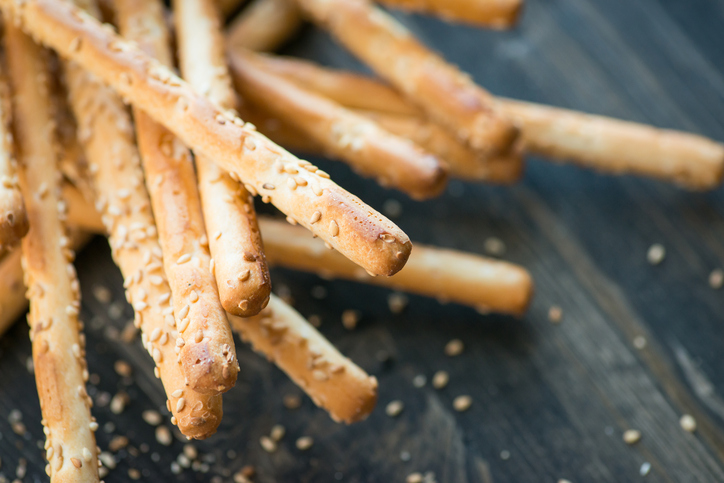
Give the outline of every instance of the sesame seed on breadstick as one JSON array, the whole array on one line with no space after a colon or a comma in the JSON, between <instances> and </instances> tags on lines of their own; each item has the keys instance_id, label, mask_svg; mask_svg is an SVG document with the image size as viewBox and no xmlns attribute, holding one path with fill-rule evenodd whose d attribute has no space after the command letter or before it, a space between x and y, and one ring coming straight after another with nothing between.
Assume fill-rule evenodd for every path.
<instances>
[{"instance_id":1,"label":"sesame seed on breadstick","mask_svg":"<svg viewBox=\"0 0 724 483\"><path fill-rule=\"evenodd\" d=\"M35 375L46 437L47 472L52 482L74 481L88 483L99 481L96 445L94 433L98 426L90 411L92 402L86 391L88 372L85 356L85 337L81 332L83 324L78 319L80 308L80 289L73 262L74 256L65 227L66 206L61 196L54 123L48 84L47 56L44 51L10 22L5 22L5 44L14 96L13 100L14 128L17 137L20 187L26 201L30 229L21 244L25 283L30 301L29 323Z\"/></svg>"},{"instance_id":2,"label":"sesame seed on breadstick","mask_svg":"<svg viewBox=\"0 0 724 483\"><path fill-rule=\"evenodd\" d=\"M353 261L372 273L389 276L400 270L409 256L411 245L407 236L393 223L329 179L328 175L307 162L298 159L266 138L255 130L194 91L173 73L85 13L64 1L50 0L28 0L20 4L10 0L0 0L0 7L8 17L17 21L40 41L56 50L62 56L71 59L113 87L123 96L179 137L185 144L211 159L224 169L238 174L250 192L269 196L272 203L292 220L310 230Z\"/></svg>"},{"instance_id":3,"label":"sesame seed on breadstick","mask_svg":"<svg viewBox=\"0 0 724 483\"><path fill-rule=\"evenodd\" d=\"M523 0L378 0L383 4L387 6L413 12L425 13L437 15L446 20L460 22L498 29L511 28L517 21L523 6Z\"/></svg>"},{"instance_id":4,"label":"sesame seed on breadstick","mask_svg":"<svg viewBox=\"0 0 724 483\"><path fill-rule=\"evenodd\" d=\"M296 311L273 294L269 306L258 315L251 318L230 317L230 321L235 331L258 352L274 363L311 397L315 404L325 409L335 421L349 424L365 419L374 408L377 400L377 381L343 355L323 336Z\"/></svg>"},{"instance_id":5,"label":"sesame seed on breadstick","mask_svg":"<svg viewBox=\"0 0 724 483\"><path fill-rule=\"evenodd\" d=\"M237 172L226 173L203 154L196 152L196 161L201 199L210 249L214 262L213 268L224 308L229 312L242 316L256 315L267 304L271 289L271 282L263 251L261 237L251 196L241 183ZM227 69L218 13L213 2L174 2L178 56L183 74L191 86L206 94L210 100L225 108L230 108L234 105L235 99Z\"/></svg>"},{"instance_id":6,"label":"sesame seed on breadstick","mask_svg":"<svg viewBox=\"0 0 724 483\"><path fill-rule=\"evenodd\" d=\"M301 15L297 6L293 0L255 0L244 9L231 23L228 29L227 40L231 46L264 52L276 50L298 31L302 23Z\"/></svg>"},{"instance_id":7,"label":"sesame seed on breadstick","mask_svg":"<svg viewBox=\"0 0 724 483\"><path fill-rule=\"evenodd\" d=\"M156 366L155 375L161 379L167 395L174 422L188 437L203 438L214 433L221 419L221 401L209 395L198 394L187 387L193 380L180 364L175 350L179 326L188 320L186 313L182 318L180 313L183 302L173 297L164 270L164 256L159 244L157 230L144 180L138 151L134 142L131 119L125 107L114 91L74 63L67 63L65 70L70 103L78 122L78 134L87 158L96 196L95 202L107 232L113 256L123 275L127 298L135 313L134 324L141 329L143 346L154 360ZM205 373L212 361L204 360L195 371ZM199 298L198 302L203 305L209 300L214 301L215 293ZM91 2L85 2L86 7L95 8ZM227 386L233 385L233 380L228 378ZM226 356L219 354L223 361L227 362ZM196 362L195 356L189 366ZM185 404L178 403L183 398Z\"/></svg>"},{"instance_id":8,"label":"sesame seed on breadstick","mask_svg":"<svg viewBox=\"0 0 724 483\"><path fill-rule=\"evenodd\" d=\"M333 36L380 75L402 92L433 119L445 126L460 139L476 150L488 155L506 154L514 144L518 135L518 130L510 120L495 107L493 96L477 85L465 74L425 47L403 26L388 14L367 0L296 0L301 9L321 26L329 30Z\"/></svg>"},{"instance_id":9,"label":"sesame seed on breadstick","mask_svg":"<svg viewBox=\"0 0 724 483\"><path fill-rule=\"evenodd\" d=\"M502 98L496 98L498 107L520 126L523 149L527 153L539 155L608 173L642 175L669 181L690 189L701 190L712 189L720 185L724 174L724 148L722 144L698 135L666 129L539 104ZM410 122L421 117L416 111L416 107L387 85L369 77L322 67L307 61L269 56L263 58L274 71L308 89L325 95L345 106L366 112L372 111L373 118L394 132L394 124L401 124L398 134L402 134L402 122ZM452 175L464 178L464 163L458 168L454 158L442 156L450 163ZM374 99L385 99L381 104Z\"/></svg>"},{"instance_id":10,"label":"sesame seed on breadstick","mask_svg":"<svg viewBox=\"0 0 724 483\"><path fill-rule=\"evenodd\" d=\"M158 237L163 253L163 262L171 292L179 337L185 342L180 348L179 358L191 388L199 392L209 393L224 392L232 387L237 377L238 365L234 358L234 342L211 267L211 260L196 176L189 151L170 133L147 116L144 112L134 108L137 139L146 177L146 182L158 228ZM129 39L136 41L147 51L164 62L171 62L166 28L163 22L163 10L160 3L150 1L118 0L116 4L119 23ZM154 32L154 36L147 36L146 32Z\"/></svg>"},{"instance_id":11,"label":"sesame seed on breadstick","mask_svg":"<svg viewBox=\"0 0 724 483\"><path fill-rule=\"evenodd\" d=\"M494 312L522 315L526 310L532 298L534 286L531 275L522 267L511 263L495 260L474 254L428 246L417 247L405 268L393 277L373 277L337 253L325 249L323 242L306 236L301 228L289 226L281 221L262 216L259 220L265 243L267 258L271 265L318 274L326 278L338 278L376 285L474 307L482 312ZM73 194L74 189L67 189L66 197L70 200L69 222L88 231L100 231L102 228L81 196Z\"/></svg>"},{"instance_id":12,"label":"sesame seed on breadstick","mask_svg":"<svg viewBox=\"0 0 724 483\"><path fill-rule=\"evenodd\" d=\"M9 89L4 73L0 73L0 253L13 246L28 232L29 226L23 198L17 185L16 172L12 134L10 130L11 106L9 95Z\"/></svg>"},{"instance_id":13,"label":"sesame seed on breadstick","mask_svg":"<svg viewBox=\"0 0 724 483\"><path fill-rule=\"evenodd\" d=\"M243 99L248 99L291 124L321 145L326 152L339 159L343 159L361 174L376 178L381 185L400 190L417 199L424 199L439 195L446 186L447 178L447 165L409 140L390 133L371 120L353 112L320 95L302 88L265 68L265 63L261 56L250 51L238 49L229 58L236 85Z\"/></svg>"}]
</instances>

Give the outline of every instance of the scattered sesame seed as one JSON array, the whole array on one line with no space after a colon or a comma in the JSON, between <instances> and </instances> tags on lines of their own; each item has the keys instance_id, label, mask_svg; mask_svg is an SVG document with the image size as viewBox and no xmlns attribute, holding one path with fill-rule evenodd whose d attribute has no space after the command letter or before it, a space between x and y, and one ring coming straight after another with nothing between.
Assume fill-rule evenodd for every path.
<instances>
[{"instance_id":1,"label":"scattered sesame seed","mask_svg":"<svg viewBox=\"0 0 724 483\"><path fill-rule=\"evenodd\" d=\"M644 462L641 466L639 472L641 476L645 476L648 475L651 469L651 464L648 462Z\"/></svg>"},{"instance_id":2,"label":"scattered sesame seed","mask_svg":"<svg viewBox=\"0 0 724 483\"><path fill-rule=\"evenodd\" d=\"M260 439L260 443L263 449L268 452L271 453L275 452L277 450L277 446L276 444L270 437L266 436L262 436Z\"/></svg>"},{"instance_id":3,"label":"scattered sesame seed","mask_svg":"<svg viewBox=\"0 0 724 483\"><path fill-rule=\"evenodd\" d=\"M642 433L638 430L632 429L628 429L623 434L623 441L627 444L631 445L635 444L640 441L642 437Z\"/></svg>"},{"instance_id":4,"label":"scattered sesame seed","mask_svg":"<svg viewBox=\"0 0 724 483\"><path fill-rule=\"evenodd\" d=\"M680 419L680 426L686 431L690 433L695 432L697 428L697 424L695 418L688 414L684 414Z\"/></svg>"},{"instance_id":5,"label":"scattered sesame seed","mask_svg":"<svg viewBox=\"0 0 724 483\"><path fill-rule=\"evenodd\" d=\"M407 296L403 294L399 293L393 293L388 296L388 304L390 311L394 314L398 314L402 313L409 304L409 300Z\"/></svg>"},{"instance_id":6,"label":"scattered sesame seed","mask_svg":"<svg viewBox=\"0 0 724 483\"><path fill-rule=\"evenodd\" d=\"M138 469L132 468L131 467L128 471L128 473L129 477L133 480L137 480L141 478L141 473Z\"/></svg>"},{"instance_id":7,"label":"scattered sesame seed","mask_svg":"<svg viewBox=\"0 0 724 483\"><path fill-rule=\"evenodd\" d=\"M647 341L645 337L641 336L636 336L633 341L633 344L635 348L641 350L645 348L647 344Z\"/></svg>"},{"instance_id":8,"label":"scattered sesame seed","mask_svg":"<svg viewBox=\"0 0 724 483\"><path fill-rule=\"evenodd\" d=\"M296 442L296 447L301 451L305 451L311 448L314 442L313 438L308 436L305 436L298 438Z\"/></svg>"},{"instance_id":9,"label":"scattered sesame seed","mask_svg":"<svg viewBox=\"0 0 724 483\"><path fill-rule=\"evenodd\" d=\"M425 386L427 382L427 379L425 375L421 374L419 374L414 377L412 381L414 387L419 388L421 388Z\"/></svg>"},{"instance_id":10,"label":"scattered sesame seed","mask_svg":"<svg viewBox=\"0 0 724 483\"><path fill-rule=\"evenodd\" d=\"M115 394L111 400L110 405L110 411L117 415L120 414L124 411L126 406L129 401L129 398L127 394L123 392L118 392L120 393Z\"/></svg>"},{"instance_id":11,"label":"scattered sesame seed","mask_svg":"<svg viewBox=\"0 0 724 483\"><path fill-rule=\"evenodd\" d=\"M571 483L570 480L564 479L559 479L557 483Z\"/></svg>"},{"instance_id":12,"label":"scattered sesame seed","mask_svg":"<svg viewBox=\"0 0 724 483\"><path fill-rule=\"evenodd\" d=\"M348 330L354 330L356 327L361 317L361 313L357 310L347 309L342 314L342 323L344 327Z\"/></svg>"},{"instance_id":13,"label":"scattered sesame seed","mask_svg":"<svg viewBox=\"0 0 724 483\"><path fill-rule=\"evenodd\" d=\"M406 479L406 483L422 483L423 481L423 476L420 472L416 472L408 475Z\"/></svg>"},{"instance_id":14,"label":"scattered sesame seed","mask_svg":"<svg viewBox=\"0 0 724 483\"><path fill-rule=\"evenodd\" d=\"M113 470L116 466L116 462L115 458L111 453L107 452L101 452L98 456L101 463L107 468Z\"/></svg>"},{"instance_id":15,"label":"scattered sesame seed","mask_svg":"<svg viewBox=\"0 0 724 483\"><path fill-rule=\"evenodd\" d=\"M94 285L92 288L92 292L97 301L101 303L106 304L110 303L112 299L112 295L110 290L106 287L101 285Z\"/></svg>"},{"instance_id":16,"label":"scattered sesame seed","mask_svg":"<svg viewBox=\"0 0 724 483\"><path fill-rule=\"evenodd\" d=\"M162 425L156 427L155 434L156 440L161 444L165 446L170 446L172 443L172 434L167 426Z\"/></svg>"},{"instance_id":17,"label":"scattered sesame seed","mask_svg":"<svg viewBox=\"0 0 724 483\"><path fill-rule=\"evenodd\" d=\"M451 339L446 345L444 349L445 355L452 357L459 356L464 350L464 346L463 342L459 339Z\"/></svg>"},{"instance_id":18,"label":"scattered sesame seed","mask_svg":"<svg viewBox=\"0 0 724 483\"><path fill-rule=\"evenodd\" d=\"M308 317L308 321L313 327L317 328L321 326L322 320L320 316L316 315L311 315Z\"/></svg>"},{"instance_id":19,"label":"scattered sesame seed","mask_svg":"<svg viewBox=\"0 0 724 483\"><path fill-rule=\"evenodd\" d=\"M288 394L283 397L283 405L288 409L298 409L301 405L301 398L297 395L292 394Z\"/></svg>"},{"instance_id":20,"label":"scattered sesame seed","mask_svg":"<svg viewBox=\"0 0 724 483\"><path fill-rule=\"evenodd\" d=\"M402 451L400 454L400 460L404 462L407 462L411 460L411 454L407 451Z\"/></svg>"},{"instance_id":21,"label":"scattered sesame seed","mask_svg":"<svg viewBox=\"0 0 724 483\"><path fill-rule=\"evenodd\" d=\"M649 249L647 254L647 258L648 262L652 265L658 265L664 260L666 253L664 246L657 243L652 245Z\"/></svg>"},{"instance_id":22,"label":"scattered sesame seed","mask_svg":"<svg viewBox=\"0 0 724 483\"><path fill-rule=\"evenodd\" d=\"M117 360L114 364L114 369L116 373L122 377L130 377L132 374L132 366L126 362L122 360Z\"/></svg>"},{"instance_id":23,"label":"scattered sesame seed","mask_svg":"<svg viewBox=\"0 0 724 483\"><path fill-rule=\"evenodd\" d=\"M511 458L509 457L511 456L510 451L506 450L502 450L500 453L500 459L506 461Z\"/></svg>"},{"instance_id":24,"label":"scattered sesame seed","mask_svg":"<svg viewBox=\"0 0 724 483\"><path fill-rule=\"evenodd\" d=\"M278 442L282 440L286 432L286 430L284 426L278 424L274 426L273 426L270 432L270 437L273 441Z\"/></svg>"},{"instance_id":25,"label":"scattered sesame seed","mask_svg":"<svg viewBox=\"0 0 724 483\"><path fill-rule=\"evenodd\" d=\"M724 271L720 269L714 269L709 276L709 284L711 288L716 289L721 289L724 284Z\"/></svg>"},{"instance_id":26,"label":"scattered sesame seed","mask_svg":"<svg viewBox=\"0 0 724 483\"><path fill-rule=\"evenodd\" d=\"M399 400L394 400L387 404L385 411L388 416L392 417L396 417L403 411L404 407L404 403Z\"/></svg>"},{"instance_id":27,"label":"scattered sesame seed","mask_svg":"<svg viewBox=\"0 0 724 483\"><path fill-rule=\"evenodd\" d=\"M115 435L111 440L108 447L110 451L116 452L128 446L130 440L125 436L119 435ZM90 455L90 451L88 454Z\"/></svg>"},{"instance_id":28,"label":"scattered sesame seed","mask_svg":"<svg viewBox=\"0 0 724 483\"><path fill-rule=\"evenodd\" d=\"M445 371L437 371L434 375L432 380L432 384L435 389L442 389L448 385L449 379L449 374Z\"/></svg>"},{"instance_id":29,"label":"scattered sesame seed","mask_svg":"<svg viewBox=\"0 0 724 483\"><path fill-rule=\"evenodd\" d=\"M186 444L183 448L183 452L186 457L192 460L193 460L197 459L198 455L198 451L197 451L196 447L191 444Z\"/></svg>"},{"instance_id":30,"label":"scattered sesame seed","mask_svg":"<svg viewBox=\"0 0 724 483\"><path fill-rule=\"evenodd\" d=\"M453 401L453 407L456 411L461 412L467 411L471 406L473 401L470 395L462 395L457 397Z\"/></svg>"},{"instance_id":31,"label":"scattered sesame seed","mask_svg":"<svg viewBox=\"0 0 724 483\"><path fill-rule=\"evenodd\" d=\"M152 426L157 426L162 423L163 419L161 415L158 411L154 410L145 410L142 414L143 420L148 424Z\"/></svg>"},{"instance_id":32,"label":"scattered sesame seed","mask_svg":"<svg viewBox=\"0 0 724 483\"><path fill-rule=\"evenodd\" d=\"M499 257L505 254L506 250L506 246L504 242L500 239L496 237L488 237L484 242L484 249L487 254L491 256Z\"/></svg>"},{"instance_id":33,"label":"scattered sesame seed","mask_svg":"<svg viewBox=\"0 0 724 483\"><path fill-rule=\"evenodd\" d=\"M549 308L548 317L549 321L554 324L558 324L562 321L563 311L559 306L555 305Z\"/></svg>"}]
</instances>

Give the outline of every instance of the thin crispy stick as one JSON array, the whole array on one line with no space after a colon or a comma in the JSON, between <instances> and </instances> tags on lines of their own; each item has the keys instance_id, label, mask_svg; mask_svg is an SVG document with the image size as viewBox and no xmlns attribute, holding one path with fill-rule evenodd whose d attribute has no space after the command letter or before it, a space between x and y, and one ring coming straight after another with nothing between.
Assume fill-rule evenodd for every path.
<instances>
[{"instance_id":1,"label":"thin crispy stick","mask_svg":"<svg viewBox=\"0 0 724 483\"><path fill-rule=\"evenodd\" d=\"M469 77L418 42L412 34L392 17L372 4L369 0L296 0L304 12L316 22L331 32L342 44L403 93L433 119L445 126L472 148L486 155L505 155L513 146L518 136L518 129L496 107L492 96L472 81Z\"/></svg>"},{"instance_id":2,"label":"thin crispy stick","mask_svg":"<svg viewBox=\"0 0 724 483\"><path fill-rule=\"evenodd\" d=\"M447 165L409 140L395 135L383 129L371 120L357 114L322 96L302 88L265 68L265 63L258 54L239 49L229 59L236 86L244 100L249 99L290 124L316 141L332 156L343 159L359 173L376 178L381 185L403 191L415 199L424 199L439 195L444 190L447 180Z\"/></svg>"},{"instance_id":3,"label":"thin crispy stick","mask_svg":"<svg viewBox=\"0 0 724 483\"><path fill-rule=\"evenodd\" d=\"M127 297L136 314L134 324L142 330L142 343L156 363L155 375L162 379L169 401L168 405L173 415L173 421L187 436L201 439L214 433L221 419L221 400L189 390L202 382L216 388L221 380L231 387L235 379L222 377L221 368L211 373L220 356L225 364L227 355L211 352L205 344L190 344L186 354L177 355L174 345L182 324L188 325L187 313L180 313L185 300L173 297L163 269L164 256L160 246L137 149L134 142L130 116L115 92L84 71L77 64L67 63L66 71L70 103L78 121L78 134L88 160L96 195L96 207L108 232L114 259L123 274ZM214 293L197 297L197 304L211 306L207 300L219 297ZM93 3L89 1L84 5L95 10ZM226 352L233 358L234 354L230 347ZM187 279L194 280L194 272ZM188 265L199 264L190 260ZM207 382L211 374L213 381Z\"/></svg>"},{"instance_id":4,"label":"thin crispy stick","mask_svg":"<svg viewBox=\"0 0 724 483\"><path fill-rule=\"evenodd\" d=\"M275 364L309 395L317 405L328 411L334 420L350 423L364 419L374 407L377 395L377 381L341 354L297 312L278 298L272 295L269 306L258 315L250 318L241 318L228 314L232 328L257 351ZM9 254L0 261L0 335L6 332L27 307L24 291L19 249ZM78 196L79 206L83 206L83 201L76 190L65 190Z\"/></svg>"},{"instance_id":5,"label":"thin crispy stick","mask_svg":"<svg viewBox=\"0 0 724 483\"><path fill-rule=\"evenodd\" d=\"M393 277L372 277L339 254L325 249L323 242L304 235L302 228L289 226L283 222L262 216L259 220L265 243L268 261L272 265L314 273L326 278L338 278L376 285L471 306L485 313L490 311L518 315L525 313L533 294L534 285L530 275L525 269L517 265L459 251L417 245L406 267ZM97 232L102 229L88 205L79 194L74 194L68 189L66 196L70 201L69 221L80 228Z\"/></svg>"},{"instance_id":6,"label":"thin crispy stick","mask_svg":"<svg viewBox=\"0 0 724 483\"><path fill-rule=\"evenodd\" d=\"M183 343L179 355L183 370L189 381L190 388L198 392L209 393L223 392L234 386L239 366L234 359L234 341L219 296L216 281L210 268L211 262L196 178L190 154L172 134L149 118L144 112L134 108L137 139L145 173L146 183L158 229L158 237L163 253L163 263L171 291L179 338ZM138 2L118 0L117 12L121 27L129 39L136 41L163 62L171 62L161 4L149 1Z\"/></svg>"},{"instance_id":7,"label":"thin crispy stick","mask_svg":"<svg viewBox=\"0 0 724 483\"><path fill-rule=\"evenodd\" d=\"M170 71L88 15L64 1L54 0L29 0L19 4L11 0L0 0L0 7L9 18L17 21L40 41L55 49L62 56L72 59L113 87L122 95L169 129L190 147L218 163L224 169L235 173L244 181L249 192L270 196L272 203L291 219L308 229L370 272L382 275L392 275L404 266L411 250L409 239L397 226L354 196L331 181L326 173L290 154L229 113L220 109L204 97L194 92L189 86Z\"/></svg>"},{"instance_id":8,"label":"thin crispy stick","mask_svg":"<svg viewBox=\"0 0 724 483\"><path fill-rule=\"evenodd\" d=\"M94 432L98 426L90 411L92 402L85 389L88 373L85 357L85 337L81 333L83 324L78 319L80 307L80 290L73 263L74 256L65 228L65 204L60 194L54 122L49 97L47 59L42 50L10 22L5 22L5 42L14 94L14 124L18 145L20 187L26 201L30 230L22 242L22 261L31 309L28 319L36 381L46 437L45 448L48 461L46 472L53 482L98 482L98 464Z\"/></svg>"},{"instance_id":9,"label":"thin crispy stick","mask_svg":"<svg viewBox=\"0 0 724 483\"><path fill-rule=\"evenodd\" d=\"M252 199L248 192L239 182L238 176L225 173L202 153L196 153L199 188L211 253L214 261L213 267L224 309L241 317L255 315L267 304L271 289L270 279L262 247L262 243ZM231 108L235 100L227 70L220 32L219 19L212 2L198 3L175 3L174 17L181 67L185 77L191 85L205 92L211 100L226 108Z\"/></svg>"},{"instance_id":10,"label":"thin crispy stick","mask_svg":"<svg viewBox=\"0 0 724 483\"><path fill-rule=\"evenodd\" d=\"M687 188L701 190L714 188L720 185L724 174L724 145L703 137L678 131L660 129L645 125L548 106L502 98L495 100L500 109L517 122L521 128L524 150L529 153L549 157L562 161L568 160L581 166L609 173L644 175L674 182ZM310 90L324 94L343 105L366 111L377 111L373 118L392 131L389 122L405 114L409 120L417 116L416 108L388 86L372 78L322 67L306 61L276 57L264 57L276 72ZM378 98L386 99L383 103L368 100Z\"/></svg>"},{"instance_id":11,"label":"thin crispy stick","mask_svg":"<svg viewBox=\"0 0 724 483\"><path fill-rule=\"evenodd\" d=\"M412 12L417 12L437 15L448 21L460 22L498 29L504 29L509 28L516 24L523 6L523 0L377 0L383 4L393 8L397 8Z\"/></svg>"},{"instance_id":12,"label":"thin crispy stick","mask_svg":"<svg viewBox=\"0 0 724 483\"><path fill-rule=\"evenodd\" d=\"M29 225L24 203L17 182L12 135L10 131L11 113L12 108L9 96L9 89L4 73L0 72L0 253L16 244L29 231Z\"/></svg>"},{"instance_id":13,"label":"thin crispy stick","mask_svg":"<svg viewBox=\"0 0 724 483\"><path fill-rule=\"evenodd\" d=\"M232 326L240 335L243 340L251 344L253 348L274 363L311 397L315 404L325 409L335 421L349 424L365 419L374 408L377 400L377 381L343 355L323 336L295 310L272 294L269 306L257 316L250 318L229 317Z\"/></svg>"},{"instance_id":14,"label":"thin crispy stick","mask_svg":"<svg viewBox=\"0 0 724 483\"><path fill-rule=\"evenodd\" d=\"M247 7L233 20L228 29L227 41L231 46L263 52L276 50L298 31L302 23L300 12L293 0L256 0Z\"/></svg>"}]
</instances>

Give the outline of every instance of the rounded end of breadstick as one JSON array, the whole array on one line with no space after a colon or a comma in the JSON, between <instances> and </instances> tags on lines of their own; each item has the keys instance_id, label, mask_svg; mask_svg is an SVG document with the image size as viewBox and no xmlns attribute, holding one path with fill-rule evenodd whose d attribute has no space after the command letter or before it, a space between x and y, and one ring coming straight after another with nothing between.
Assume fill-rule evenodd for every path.
<instances>
[{"instance_id":1,"label":"rounded end of breadstick","mask_svg":"<svg viewBox=\"0 0 724 483\"><path fill-rule=\"evenodd\" d=\"M414 179L409 179L415 188L410 188L409 193L412 198L418 200L430 199L441 195L447 186L449 175L449 168L446 162L442 161L435 156L431 155L425 155L423 162L428 166Z\"/></svg>"},{"instance_id":2,"label":"rounded end of breadstick","mask_svg":"<svg viewBox=\"0 0 724 483\"><path fill-rule=\"evenodd\" d=\"M340 423L351 424L365 420L369 416L376 406L378 398L378 382L375 376L367 376L358 383L354 394L346 394L345 397L340 398L341 404L335 404L335 400L326 403L315 401L317 405L327 408L333 420Z\"/></svg>"},{"instance_id":3,"label":"rounded end of breadstick","mask_svg":"<svg viewBox=\"0 0 724 483\"><path fill-rule=\"evenodd\" d=\"M519 128L501 114L490 115L490 113L486 113L477 117L468 136L469 143L472 148L487 154L496 156L505 155L515 149L516 142L519 138L520 132Z\"/></svg>"},{"instance_id":4,"label":"rounded end of breadstick","mask_svg":"<svg viewBox=\"0 0 724 483\"><path fill-rule=\"evenodd\" d=\"M214 354L212 344L205 338L199 342L186 344L181 354L181 362L183 371L189 381L189 385L193 390L202 394L225 393L235 385L239 368L235 355L229 352L230 355Z\"/></svg>"},{"instance_id":5,"label":"rounded end of breadstick","mask_svg":"<svg viewBox=\"0 0 724 483\"><path fill-rule=\"evenodd\" d=\"M518 294L518 299L512 305L513 310L510 312L514 315L521 317L527 312L534 295L535 289L535 284L533 279L529 272L521 268L520 271L520 290Z\"/></svg>"},{"instance_id":6,"label":"rounded end of breadstick","mask_svg":"<svg viewBox=\"0 0 724 483\"><path fill-rule=\"evenodd\" d=\"M271 293L271 283L266 261L250 264L248 269L241 274L226 275L226 282L222 281L218 283L220 299L223 307L227 312L240 317L251 317L256 315L268 305ZM217 269L217 273L221 274L222 270ZM220 279L223 280L223 274Z\"/></svg>"},{"instance_id":7,"label":"rounded end of breadstick","mask_svg":"<svg viewBox=\"0 0 724 483\"><path fill-rule=\"evenodd\" d=\"M222 398L221 394L208 398L208 407L201 404L200 407L190 407L189 410L179 413L175 413L178 427L182 434L188 438L193 439L202 440L207 438L216 433L221 421L223 412L222 403Z\"/></svg>"},{"instance_id":8,"label":"rounded end of breadstick","mask_svg":"<svg viewBox=\"0 0 724 483\"><path fill-rule=\"evenodd\" d=\"M7 195L3 196L3 200L0 203L0 246L12 246L21 240L27 233L29 229L29 222L21 194L16 190L8 190Z\"/></svg>"}]
</instances>

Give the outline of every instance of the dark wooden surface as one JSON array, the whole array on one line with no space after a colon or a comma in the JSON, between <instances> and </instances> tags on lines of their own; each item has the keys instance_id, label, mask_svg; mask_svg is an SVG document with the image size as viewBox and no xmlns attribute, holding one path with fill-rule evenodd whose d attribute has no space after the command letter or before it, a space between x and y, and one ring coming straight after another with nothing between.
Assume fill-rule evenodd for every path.
<instances>
[{"instance_id":1,"label":"dark wooden surface","mask_svg":"<svg viewBox=\"0 0 724 483\"><path fill-rule=\"evenodd\" d=\"M105 450L112 435L127 435L132 447L117 453L118 465L106 478L107 482L129 481L129 468L139 469L145 481L231 481L230 475L247 463L256 466L258 482L402 482L411 471L434 472L437 481L454 483L590 481L724 481L724 297L707 285L709 271L724 265L723 193L691 194L658 182L628 178L613 178L532 159L523 184L509 189L456 183L438 200L418 204L354 176L343 166L320 162L342 184L379 209L388 198L401 201L404 214L396 221L417 241L482 253L485 238L496 235L508 245L506 257L529 268L537 283L536 299L524 320L480 315L470 309L414 297L403 315L391 315L385 290L279 270L273 272L275 287L288 286L302 314L322 317L322 331L346 354L380 379L380 405L368 421L348 428L335 424L306 398L300 410L284 409L281 396L300 393L283 374L239 343L241 371L237 387L225 397L225 419L216 437L195 445L209 469L172 475L170 467L184 447L180 439L167 448L155 441L153 429L141 420L142 410L157 409L165 415L163 389L150 373L152 363L139 344L118 342L118 333L133 316L122 295L121 279L101 238L78 256L91 371L99 376L88 390L92 394L127 392L132 400L122 415L112 414L107 406L93 409L100 423L99 444ZM421 37L495 93L696 132L724 141L724 0L529 0L521 26L513 32L498 33L448 25L424 17L400 17ZM26 325L20 323L0 341L0 415L19 408L28 433L16 436L5 416L0 419L0 471L12 481L20 458L27 459L27 481L44 481L40 418L33 378L26 367L30 352ZM318 30L307 28L287 51L332 65L359 68L359 64ZM450 372L451 384L443 391L413 387L412 378L421 373L429 378L439 368ZM288 431L277 453L267 455L257 441L279 422ZM361 310L363 317L355 332L343 330L339 318L345 309ZM668 252L663 264L651 267L645 259L649 245L659 242ZM465 340L466 351L456 359L443 356L444 343L455 337ZM95 300L91 289L98 284L113 290L114 309ZM466 414L452 411L452 399L459 394L470 394L475 402ZM684 412L695 416L699 428L693 436L683 431L677 422ZM392 399L404 400L405 409L396 420L385 415L384 406ZM133 378L123 379L112 370L116 360L125 360L134 366ZM622 432L628 428L640 429L644 438L633 447L622 442ZM293 443L301 435L313 436L316 445L302 454ZM547 321L549 306L560 305L564 314L560 326ZM314 285L326 288L324 300L311 296ZM644 336L647 347L637 350L631 341ZM647 477L638 474L645 461L652 465Z\"/></svg>"}]
</instances>

